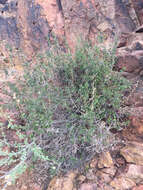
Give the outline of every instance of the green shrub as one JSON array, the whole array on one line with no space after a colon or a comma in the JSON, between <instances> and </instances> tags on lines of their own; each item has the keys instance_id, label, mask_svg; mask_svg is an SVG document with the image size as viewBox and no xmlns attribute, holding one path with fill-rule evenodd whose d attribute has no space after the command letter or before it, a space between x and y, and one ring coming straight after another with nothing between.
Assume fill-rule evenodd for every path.
<instances>
[{"instance_id":1,"label":"green shrub","mask_svg":"<svg viewBox=\"0 0 143 190\"><path fill-rule=\"evenodd\" d=\"M1 160L0 165L7 164L14 164L13 169L10 169L6 176L12 176L12 179L16 179L18 172L22 173L28 165L38 160L42 160L38 167L44 163L44 168L53 175L61 171L65 171L79 167L86 162L90 160L95 153L102 151L106 148L110 147L114 142L109 130L112 128L118 128L121 126L119 109L122 105L122 99L123 93L128 85L127 81L119 74L113 71L114 61L115 61L114 52L96 46L92 46L88 43L84 42L77 47L74 55L72 55L69 49L65 51L57 45L51 45L48 52L37 56L36 63L24 63L25 71L23 77L15 83L9 83L10 91L7 93L14 98L9 106L19 111L20 118L24 125L9 123L8 127L17 132L21 141L11 145L7 141L3 133L3 140L1 140L1 154L4 154L4 158ZM2 153L2 149L5 145L12 147L14 151Z\"/></svg>"}]
</instances>

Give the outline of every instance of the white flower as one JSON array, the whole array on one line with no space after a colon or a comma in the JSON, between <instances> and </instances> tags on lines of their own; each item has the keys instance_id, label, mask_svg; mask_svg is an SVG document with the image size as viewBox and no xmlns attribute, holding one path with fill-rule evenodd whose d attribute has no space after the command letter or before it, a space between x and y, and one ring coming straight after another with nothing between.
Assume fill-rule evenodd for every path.
<instances>
[{"instance_id":1,"label":"white flower","mask_svg":"<svg viewBox=\"0 0 143 190\"><path fill-rule=\"evenodd\" d=\"M16 93L13 94L13 99L16 99Z\"/></svg>"}]
</instances>

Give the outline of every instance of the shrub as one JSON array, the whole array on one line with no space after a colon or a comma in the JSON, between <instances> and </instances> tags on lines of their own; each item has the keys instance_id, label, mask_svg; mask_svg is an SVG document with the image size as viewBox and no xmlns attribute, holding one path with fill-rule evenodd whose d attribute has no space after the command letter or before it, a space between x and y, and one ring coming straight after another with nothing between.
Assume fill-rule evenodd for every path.
<instances>
[{"instance_id":1,"label":"shrub","mask_svg":"<svg viewBox=\"0 0 143 190\"><path fill-rule=\"evenodd\" d=\"M114 51L106 50L97 46L91 46L89 43L83 42L76 48L75 55L71 54L69 48L65 51L57 45L51 45L48 52L43 55L38 55L36 59L36 63L24 63L25 71L23 77L15 83L8 83L9 89L8 94L13 97L10 106L18 110L20 119L25 124L13 124L10 121L8 127L16 132L19 137L20 141L13 144L9 144L3 131L3 139L1 139L0 153L4 156L0 161L0 165L7 164L13 164L13 168L9 170L5 175L1 176L6 179L15 180L19 174L23 172L29 164L34 163L38 160L42 160L41 163L44 163L44 168L54 175L60 172L79 167L82 164L90 160L95 153L102 151L106 148L110 147L114 142L109 130L112 128L118 128L121 126L119 109L122 105L122 100L123 92L127 87L127 81L117 73L113 71L113 68L115 60ZM4 146L10 147L14 151L6 152L2 151Z\"/></svg>"}]
</instances>

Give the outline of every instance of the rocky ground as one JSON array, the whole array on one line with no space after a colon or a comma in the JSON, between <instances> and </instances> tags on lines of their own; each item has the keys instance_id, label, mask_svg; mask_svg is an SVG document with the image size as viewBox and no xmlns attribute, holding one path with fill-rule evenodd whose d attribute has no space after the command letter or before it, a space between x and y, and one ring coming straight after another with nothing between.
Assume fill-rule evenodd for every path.
<instances>
[{"instance_id":1,"label":"rocky ground","mask_svg":"<svg viewBox=\"0 0 143 190\"><path fill-rule=\"evenodd\" d=\"M30 60L36 51L48 48L47 36L51 41L53 38L53 33L57 36L61 44L62 44L65 37L69 45L74 50L77 37L82 34L83 38L91 40L93 42L97 41L97 37L100 33L104 33L104 44L108 49L118 35L117 61L116 70L124 69L123 75L131 81L132 85L131 90L127 94L124 99L125 106L123 111L129 113L130 124L121 131L114 134L122 141L115 147L108 151L98 155L86 166L85 170L81 172L77 171L72 171L63 176L53 178L48 185L47 183L42 187L36 183L32 171L28 171L21 176L15 186L8 187L7 190L44 190L71 190L110 190L114 189L121 190L143 190L143 25L143 0L93 0L63 0L60 8L56 0L51 1L43 0L21 0L17 1L7 0L0 0L0 40L4 41L0 46L0 66L1 70L0 75L0 89L2 89L2 84L7 80L12 80L15 75L22 73L21 61L18 57L14 57L11 66L8 52L3 43L8 42L17 49L22 48ZM8 79L4 77L2 72L5 65L9 70L10 76ZM0 118L4 121L3 117Z\"/></svg>"}]
</instances>

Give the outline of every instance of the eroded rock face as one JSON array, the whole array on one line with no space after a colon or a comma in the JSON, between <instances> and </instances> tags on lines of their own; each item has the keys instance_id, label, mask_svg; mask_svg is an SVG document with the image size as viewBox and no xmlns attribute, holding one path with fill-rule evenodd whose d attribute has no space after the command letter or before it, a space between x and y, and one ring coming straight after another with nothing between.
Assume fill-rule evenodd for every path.
<instances>
[{"instance_id":1,"label":"eroded rock face","mask_svg":"<svg viewBox=\"0 0 143 190\"><path fill-rule=\"evenodd\" d=\"M124 49L126 50L121 49L119 50L118 51L118 68L120 69L124 69L124 71L131 73L133 73L138 74L143 68L143 63L142 65L143 57L143 53L142 49L141 51L135 50L137 51L129 52L131 51Z\"/></svg>"},{"instance_id":2,"label":"eroded rock face","mask_svg":"<svg viewBox=\"0 0 143 190\"><path fill-rule=\"evenodd\" d=\"M133 190L143 190L143 185L139 185L139 186L133 188Z\"/></svg>"},{"instance_id":3,"label":"eroded rock face","mask_svg":"<svg viewBox=\"0 0 143 190\"><path fill-rule=\"evenodd\" d=\"M106 153L102 153L99 159L98 166L100 168L109 168L113 166L113 161L111 156L109 152L104 152Z\"/></svg>"},{"instance_id":4,"label":"eroded rock face","mask_svg":"<svg viewBox=\"0 0 143 190\"><path fill-rule=\"evenodd\" d=\"M129 96L126 97L124 102L127 107L126 110L126 114L128 111L129 115L130 125L133 129L133 133L142 137L143 129L143 87L143 58L143 27L142 25L136 29L136 31L131 33L126 36L126 41L121 42L124 47L120 46L117 50L117 65L116 65L119 70L121 69L125 71L126 72L122 74L128 79L129 79L132 85L131 90L130 88Z\"/></svg>"},{"instance_id":5,"label":"eroded rock face","mask_svg":"<svg viewBox=\"0 0 143 190\"><path fill-rule=\"evenodd\" d=\"M83 183L79 189L80 190L92 190L96 189L97 185L96 184L84 183Z\"/></svg>"},{"instance_id":6,"label":"eroded rock face","mask_svg":"<svg viewBox=\"0 0 143 190\"><path fill-rule=\"evenodd\" d=\"M143 166L131 164L129 166L128 172L124 175L127 177L131 179L137 184L143 181Z\"/></svg>"},{"instance_id":7,"label":"eroded rock face","mask_svg":"<svg viewBox=\"0 0 143 190\"><path fill-rule=\"evenodd\" d=\"M134 142L130 143L124 147L124 148L120 150L121 155L123 156L128 163L132 163L143 166L143 144L141 143Z\"/></svg>"},{"instance_id":8,"label":"eroded rock face","mask_svg":"<svg viewBox=\"0 0 143 190\"><path fill-rule=\"evenodd\" d=\"M137 134L142 135L143 133L143 118L141 118L141 115L137 116L133 115L135 116L130 116L130 118L131 126L136 130ZM139 109L135 108L136 111L139 111Z\"/></svg>"},{"instance_id":9,"label":"eroded rock face","mask_svg":"<svg viewBox=\"0 0 143 190\"><path fill-rule=\"evenodd\" d=\"M17 16L16 14L17 26L19 30L20 28L20 47L25 50L25 51L28 55L32 54L37 51L36 50L44 48L48 47L47 46L48 35L50 35L50 28L47 20L41 17L41 9L42 9L39 4L36 4L29 0L26 1L20 0L18 2Z\"/></svg>"},{"instance_id":10,"label":"eroded rock face","mask_svg":"<svg viewBox=\"0 0 143 190\"><path fill-rule=\"evenodd\" d=\"M14 5L10 3L5 5L5 3L2 3L2 5L0 5L0 40L3 41L1 40L6 40L7 43L12 44L17 48L19 47L20 43L20 34L18 30L16 16L17 6L15 3ZM4 2L3 0L2 2Z\"/></svg>"},{"instance_id":11,"label":"eroded rock face","mask_svg":"<svg viewBox=\"0 0 143 190\"><path fill-rule=\"evenodd\" d=\"M54 177L56 178L53 178L49 185L47 190L77 190L75 189L74 188L74 180L77 174L76 172L71 172L67 174L67 175L60 178Z\"/></svg>"},{"instance_id":12,"label":"eroded rock face","mask_svg":"<svg viewBox=\"0 0 143 190\"><path fill-rule=\"evenodd\" d=\"M143 24L143 1L139 0L132 0L133 4L134 7L139 20L140 24Z\"/></svg>"},{"instance_id":13,"label":"eroded rock face","mask_svg":"<svg viewBox=\"0 0 143 190\"><path fill-rule=\"evenodd\" d=\"M41 8L39 4L37 4L30 0L26 0L13 1L9 0L6 4L3 3L0 7L0 36L0 40L4 40L10 45L15 47L19 49L20 48L28 55L33 55L33 53L40 49L46 48L47 46L47 40L50 34L50 27L46 18L42 18L41 13L42 6Z\"/></svg>"},{"instance_id":14,"label":"eroded rock face","mask_svg":"<svg viewBox=\"0 0 143 190\"><path fill-rule=\"evenodd\" d=\"M123 177L117 177L119 178L115 178L110 184L115 190L122 190L120 189L125 190L130 189L134 187L135 186L137 185L131 180L131 179Z\"/></svg>"},{"instance_id":15,"label":"eroded rock face","mask_svg":"<svg viewBox=\"0 0 143 190\"><path fill-rule=\"evenodd\" d=\"M0 25L3 27L0 27L0 40L5 40L13 45L17 48L22 48L29 56L39 50L44 49L48 47L47 39L51 39L53 34L57 36L62 44L64 37L68 43L70 47L74 49L77 41L77 38L81 37L84 39L89 39L93 42L97 42L99 38L97 38L100 33L104 33L104 43L108 48L113 42L116 35L121 36L127 33L134 31L138 25L136 20L135 22L136 15L133 7L121 0L108 0L110 1L102 0L79 0L81 1L75 0L71 1L67 0L62 0L60 4L55 0L50 1L44 0L21 0L17 1L9 0L0 0Z\"/></svg>"}]
</instances>

